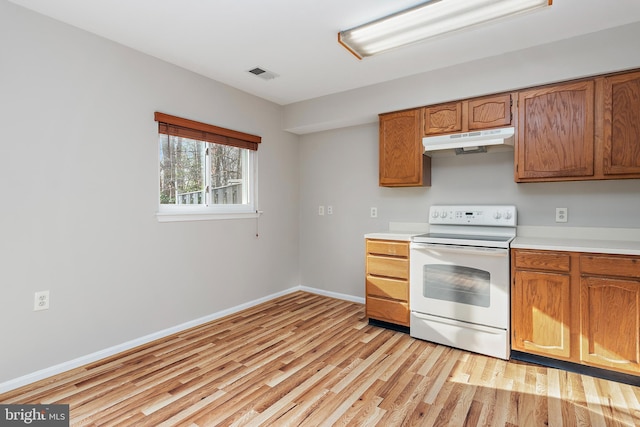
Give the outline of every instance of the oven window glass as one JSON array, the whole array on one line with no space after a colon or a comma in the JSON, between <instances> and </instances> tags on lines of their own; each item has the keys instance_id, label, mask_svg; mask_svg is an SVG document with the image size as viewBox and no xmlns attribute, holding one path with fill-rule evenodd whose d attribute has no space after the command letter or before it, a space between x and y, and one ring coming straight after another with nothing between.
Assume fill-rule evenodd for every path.
<instances>
[{"instance_id":1,"label":"oven window glass","mask_svg":"<svg viewBox=\"0 0 640 427\"><path fill-rule=\"evenodd\" d=\"M490 307L490 272L469 267L453 265L437 264L429 264L423 266L423 295L428 298L484 307Z\"/></svg>"}]
</instances>

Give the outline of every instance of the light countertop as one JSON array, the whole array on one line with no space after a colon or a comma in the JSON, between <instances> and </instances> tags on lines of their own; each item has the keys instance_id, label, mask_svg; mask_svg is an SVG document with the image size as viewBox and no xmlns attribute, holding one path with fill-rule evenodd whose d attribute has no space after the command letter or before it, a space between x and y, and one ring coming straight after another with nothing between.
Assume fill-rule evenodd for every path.
<instances>
[{"instance_id":1,"label":"light countertop","mask_svg":"<svg viewBox=\"0 0 640 427\"><path fill-rule=\"evenodd\" d=\"M413 236L428 233L428 224L424 223L405 223L391 222L389 225L389 229L385 231L375 232L365 234L364 238L371 239L391 240L404 241L410 241Z\"/></svg>"},{"instance_id":2,"label":"light countertop","mask_svg":"<svg viewBox=\"0 0 640 427\"><path fill-rule=\"evenodd\" d=\"M411 238L415 235L423 234L422 232L408 233L394 232L390 232L367 233L364 237L368 239L392 240L401 241L411 241Z\"/></svg>"},{"instance_id":3,"label":"light countertop","mask_svg":"<svg viewBox=\"0 0 640 427\"><path fill-rule=\"evenodd\" d=\"M531 226L517 226L517 236L511 244L512 248L600 253L631 255L640 255L640 229L589 227L553 227ZM412 236L427 233L429 228L427 223L393 223L389 223L389 230L364 234L364 238L403 241L411 241Z\"/></svg>"},{"instance_id":4,"label":"light countertop","mask_svg":"<svg viewBox=\"0 0 640 427\"><path fill-rule=\"evenodd\" d=\"M640 229L593 228L577 227L518 227L517 236L511 244L511 248L568 251L631 255L640 255Z\"/></svg>"}]
</instances>

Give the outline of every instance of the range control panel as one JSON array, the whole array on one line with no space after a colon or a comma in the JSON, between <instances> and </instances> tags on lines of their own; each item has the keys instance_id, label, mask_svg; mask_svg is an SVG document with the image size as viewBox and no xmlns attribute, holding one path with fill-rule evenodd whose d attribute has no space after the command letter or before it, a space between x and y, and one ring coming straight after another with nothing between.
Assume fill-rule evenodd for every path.
<instances>
[{"instance_id":1,"label":"range control panel","mask_svg":"<svg viewBox=\"0 0 640 427\"><path fill-rule=\"evenodd\" d=\"M429 211L429 224L454 225L502 226L515 227L517 223L517 216L516 207L512 205L432 205Z\"/></svg>"}]
</instances>

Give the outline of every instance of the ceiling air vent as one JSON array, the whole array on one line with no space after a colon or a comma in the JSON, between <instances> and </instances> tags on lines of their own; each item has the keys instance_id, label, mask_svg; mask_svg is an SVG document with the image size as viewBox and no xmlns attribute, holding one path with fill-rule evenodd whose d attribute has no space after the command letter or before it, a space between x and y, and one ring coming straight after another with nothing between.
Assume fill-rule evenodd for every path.
<instances>
[{"instance_id":1,"label":"ceiling air vent","mask_svg":"<svg viewBox=\"0 0 640 427\"><path fill-rule=\"evenodd\" d=\"M272 72L259 67L255 67L254 69L248 70L248 72L257 76L265 80L270 80L274 79L279 76L278 75Z\"/></svg>"}]
</instances>

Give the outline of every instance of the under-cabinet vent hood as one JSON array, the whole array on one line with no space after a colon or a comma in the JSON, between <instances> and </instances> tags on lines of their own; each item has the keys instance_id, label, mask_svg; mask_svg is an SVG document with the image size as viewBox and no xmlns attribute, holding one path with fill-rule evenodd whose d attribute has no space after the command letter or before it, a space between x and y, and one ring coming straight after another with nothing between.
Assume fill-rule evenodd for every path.
<instances>
[{"instance_id":1,"label":"under-cabinet vent hood","mask_svg":"<svg viewBox=\"0 0 640 427\"><path fill-rule=\"evenodd\" d=\"M506 145L513 146L514 141L513 138L515 131L514 127L508 127L493 129L467 132L463 133L443 135L423 138L424 149L427 154L431 152L445 150L455 150L457 154L463 154L481 152L486 152L488 146L502 146Z\"/></svg>"}]
</instances>

